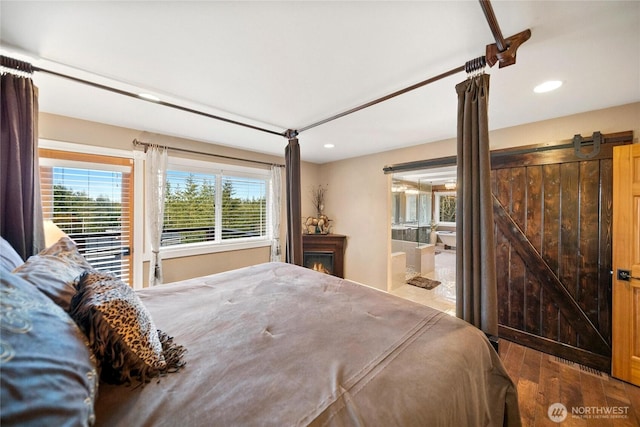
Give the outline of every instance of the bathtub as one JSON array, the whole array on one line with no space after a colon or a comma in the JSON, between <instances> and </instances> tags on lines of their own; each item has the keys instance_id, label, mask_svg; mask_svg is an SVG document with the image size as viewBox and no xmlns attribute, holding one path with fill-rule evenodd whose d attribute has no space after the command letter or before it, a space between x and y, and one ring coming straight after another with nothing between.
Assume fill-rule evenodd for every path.
<instances>
[{"instance_id":1,"label":"bathtub","mask_svg":"<svg viewBox=\"0 0 640 427\"><path fill-rule=\"evenodd\" d=\"M436 233L442 242L447 246L451 247L455 247L456 245L456 232L454 231L436 231Z\"/></svg>"}]
</instances>

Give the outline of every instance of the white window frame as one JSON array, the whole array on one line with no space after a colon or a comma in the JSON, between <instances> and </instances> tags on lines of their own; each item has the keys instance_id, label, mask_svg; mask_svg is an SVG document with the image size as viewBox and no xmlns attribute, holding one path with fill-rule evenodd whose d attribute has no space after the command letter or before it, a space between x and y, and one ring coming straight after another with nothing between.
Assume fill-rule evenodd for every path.
<instances>
[{"instance_id":1,"label":"white window frame","mask_svg":"<svg viewBox=\"0 0 640 427\"><path fill-rule=\"evenodd\" d=\"M133 238L132 255L133 272L132 283L135 289L143 288L143 263L151 260L151 252L149 246L146 242L146 234L144 216L144 163L145 155L142 151L117 149L41 138L39 142L39 148L81 153L133 159L134 172L133 177ZM162 257L166 259L252 248L270 247L273 234L269 209L267 209L267 237L238 239L242 241L225 241L215 244L208 242L161 248ZM263 177L267 180L268 186L272 185L269 170L263 169L219 164L211 162L170 156L168 169L177 166L205 169L208 174L216 170L239 176ZM267 200L271 193L267 187ZM221 190L216 192L221 195Z\"/></svg>"},{"instance_id":2,"label":"white window frame","mask_svg":"<svg viewBox=\"0 0 640 427\"><path fill-rule=\"evenodd\" d=\"M243 238L227 240L218 240L205 242L191 243L161 247L160 252L163 259L167 259L221 252L270 246L272 235L270 213L267 208L267 228L265 236ZM269 170L232 165L221 164L212 162L169 156L167 170L175 170L201 173L265 179L267 183L265 195L267 206L269 206L271 180ZM216 179L216 205L221 207L222 195L222 179ZM145 260L150 260L150 249L145 244ZM216 212L216 222L222 213L220 208Z\"/></svg>"},{"instance_id":3,"label":"white window frame","mask_svg":"<svg viewBox=\"0 0 640 427\"><path fill-rule=\"evenodd\" d=\"M440 201L441 197L446 196L457 196L457 191L434 191L434 202L435 206L434 213L434 217L436 224L446 226L456 226L456 222L440 222Z\"/></svg>"}]
</instances>

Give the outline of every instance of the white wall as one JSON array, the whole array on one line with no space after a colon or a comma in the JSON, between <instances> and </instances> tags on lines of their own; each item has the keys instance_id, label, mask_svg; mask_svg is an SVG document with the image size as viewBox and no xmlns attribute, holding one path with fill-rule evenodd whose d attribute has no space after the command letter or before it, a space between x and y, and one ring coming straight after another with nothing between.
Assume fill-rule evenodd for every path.
<instances>
[{"instance_id":1,"label":"white wall","mask_svg":"<svg viewBox=\"0 0 640 427\"><path fill-rule=\"evenodd\" d=\"M456 155L456 139L451 139L320 165L319 182L328 185L326 212L334 221L334 232L348 236L345 260L345 277L386 291L390 273L390 175L384 175L382 168L386 165ZM595 131L610 133L633 130L636 143L640 134L640 102L520 126L490 131L491 149L498 149L526 145L571 140L575 134L590 136Z\"/></svg>"},{"instance_id":2,"label":"white wall","mask_svg":"<svg viewBox=\"0 0 640 427\"><path fill-rule=\"evenodd\" d=\"M134 149L132 141L136 138L142 141L202 152L276 163L283 163L285 158L196 141L145 132L45 113L39 113L39 138L44 139L130 151ZM166 283L209 274L269 261L271 250L267 247L255 248L166 259L164 265L164 276ZM305 190L315 185L318 181L319 165L302 162L301 175L303 210L309 210L311 202L305 195ZM142 266L133 266L139 270L133 276L141 277L142 284L147 284L148 262L144 261ZM176 152L172 154L182 157L213 161L221 161L214 157ZM286 226L285 208L281 214L281 241L284 249ZM247 162L231 162L245 167ZM136 224L138 230L144 229L144 225ZM141 247L135 247L133 251L143 251ZM284 172L283 174L283 192L284 190ZM230 163L229 159L224 162Z\"/></svg>"},{"instance_id":3,"label":"white wall","mask_svg":"<svg viewBox=\"0 0 640 427\"><path fill-rule=\"evenodd\" d=\"M301 168L302 216L316 215L310 197L310 190L320 184L327 186L325 212L333 221L333 232L348 235L345 259L345 278L386 290L390 271L390 195L391 177L383 173L384 166L398 163L456 155L456 140L450 139L391 151L319 165L303 162ZM491 149L498 149L533 144L571 140L574 134L590 135L595 131L606 133L633 130L636 142L640 133L640 102L520 126L490 131ZM130 150L134 138L195 150L273 162L285 162L282 158L189 140L145 133L140 131L48 114L40 113L40 138ZM251 250L211 255L211 260L194 259L198 266L207 265L206 271L197 270L197 274L212 274L230 266L250 265L268 260L268 251L255 251ZM180 280L191 276L186 268L182 271L174 270L171 280ZM303 151L304 137L299 141ZM177 263L184 266L189 263Z\"/></svg>"}]
</instances>

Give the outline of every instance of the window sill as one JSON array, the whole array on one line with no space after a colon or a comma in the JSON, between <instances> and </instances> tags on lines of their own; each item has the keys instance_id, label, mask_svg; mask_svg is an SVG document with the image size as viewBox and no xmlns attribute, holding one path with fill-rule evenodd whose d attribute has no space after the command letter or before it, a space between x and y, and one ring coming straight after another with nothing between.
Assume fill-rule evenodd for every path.
<instances>
[{"instance_id":1,"label":"window sill","mask_svg":"<svg viewBox=\"0 0 640 427\"><path fill-rule=\"evenodd\" d=\"M246 240L238 242L233 242L216 244L212 244L207 242L199 244L192 244L173 247L164 247L160 249L162 259L168 259L192 256L249 249L271 246L271 241L262 239L258 240ZM146 253L144 257L144 261L149 261L151 257L149 253Z\"/></svg>"}]
</instances>

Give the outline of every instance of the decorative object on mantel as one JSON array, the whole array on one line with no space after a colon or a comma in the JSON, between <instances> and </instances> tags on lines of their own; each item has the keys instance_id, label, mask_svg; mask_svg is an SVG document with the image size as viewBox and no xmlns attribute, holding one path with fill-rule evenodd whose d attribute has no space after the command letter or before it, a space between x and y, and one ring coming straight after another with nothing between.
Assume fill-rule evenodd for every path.
<instances>
[{"instance_id":1,"label":"decorative object on mantel","mask_svg":"<svg viewBox=\"0 0 640 427\"><path fill-rule=\"evenodd\" d=\"M303 225L303 234L330 234L331 221L324 213L324 201L326 188L319 184L316 188L312 188L311 192L313 205L316 209L316 217L307 217Z\"/></svg>"},{"instance_id":2,"label":"decorative object on mantel","mask_svg":"<svg viewBox=\"0 0 640 427\"><path fill-rule=\"evenodd\" d=\"M317 218L311 217L307 217L307 218L304 224L303 230L305 234L330 234L331 221L326 215L322 214Z\"/></svg>"},{"instance_id":3,"label":"decorative object on mantel","mask_svg":"<svg viewBox=\"0 0 640 427\"><path fill-rule=\"evenodd\" d=\"M326 189L322 185L318 185L318 187L311 190L313 204L316 209L318 219L323 213L324 211L324 201Z\"/></svg>"}]
</instances>

